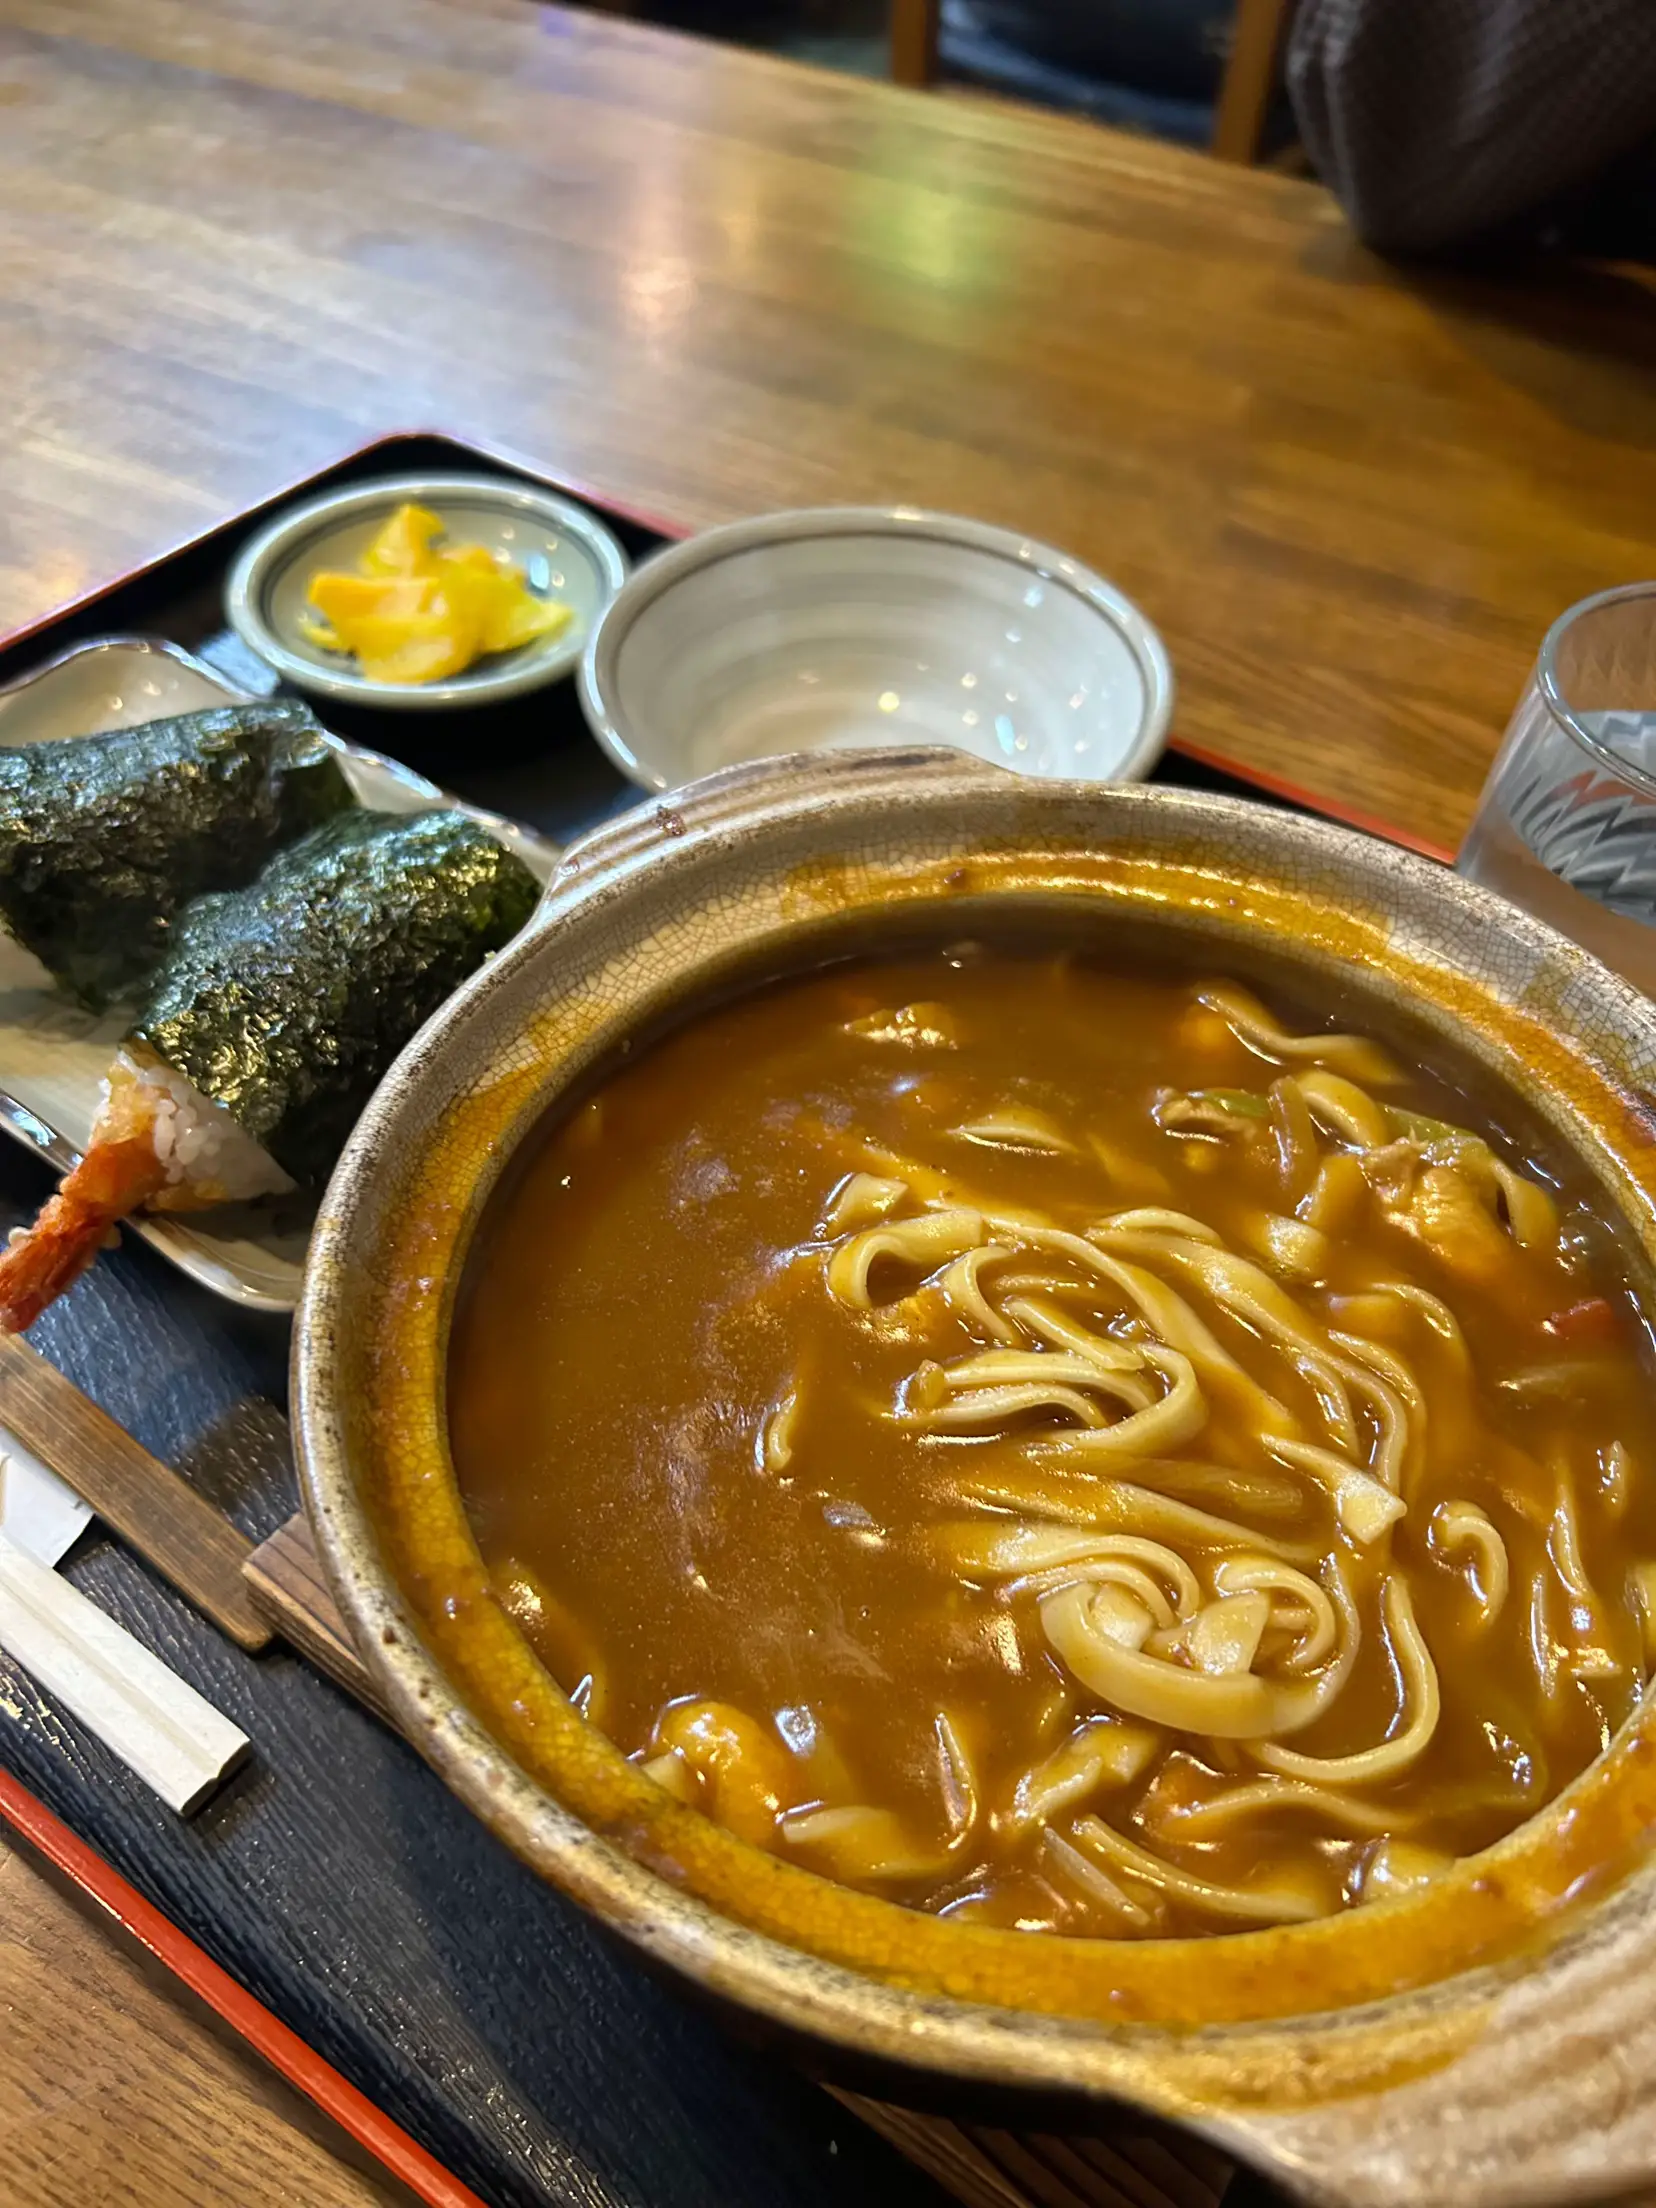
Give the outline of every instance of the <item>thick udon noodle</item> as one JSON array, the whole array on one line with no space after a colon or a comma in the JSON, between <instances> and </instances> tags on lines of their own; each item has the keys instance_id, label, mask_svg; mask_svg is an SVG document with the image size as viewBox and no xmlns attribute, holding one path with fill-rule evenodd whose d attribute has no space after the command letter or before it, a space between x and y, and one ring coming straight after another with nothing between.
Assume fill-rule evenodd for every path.
<instances>
[{"instance_id":1,"label":"thick udon noodle","mask_svg":"<svg viewBox=\"0 0 1656 2208\"><path fill-rule=\"evenodd\" d=\"M501 1595L561 1682L664 1787L792 1862L926 1906L1030 1926L1127 1935L1293 1923L1424 1880L1528 1816L1604 1744L1645 1677L1656 1533L1631 1309L1568 1190L1422 1102L1420 1081L1366 1037L1289 1029L1241 986L1118 981L1082 961L981 958L832 972L706 1017L632 1068L555 1136L497 1215L457 1337L451 1391L456 1458ZM638 1328L680 1339L676 1352L618 1338L606 1271L631 1233Z\"/></svg>"}]
</instances>

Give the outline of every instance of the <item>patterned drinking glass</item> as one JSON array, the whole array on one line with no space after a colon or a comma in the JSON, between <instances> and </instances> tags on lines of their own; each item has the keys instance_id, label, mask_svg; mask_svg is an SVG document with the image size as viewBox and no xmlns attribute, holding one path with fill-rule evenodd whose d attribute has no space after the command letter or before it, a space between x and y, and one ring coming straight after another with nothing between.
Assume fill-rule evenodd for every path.
<instances>
[{"instance_id":1,"label":"patterned drinking glass","mask_svg":"<svg viewBox=\"0 0 1656 2208\"><path fill-rule=\"evenodd\" d=\"M1501 892L1559 928L1656 998L1656 582L1608 590L1573 607L1555 623L1543 643L1531 682L1520 700L1457 861L1458 871Z\"/></svg>"}]
</instances>

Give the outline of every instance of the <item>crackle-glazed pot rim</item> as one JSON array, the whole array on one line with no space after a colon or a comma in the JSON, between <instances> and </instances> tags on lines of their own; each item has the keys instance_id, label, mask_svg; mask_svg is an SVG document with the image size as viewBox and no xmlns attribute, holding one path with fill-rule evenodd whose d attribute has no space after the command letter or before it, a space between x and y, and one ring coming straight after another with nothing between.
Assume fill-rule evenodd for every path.
<instances>
[{"instance_id":1,"label":"crackle-glazed pot rim","mask_svg":"<svg viewBox=\"0 0 1656 2208\"><path fill-rule=\"evenodd\" d=\"M952 754L837 753L731 771L627 816L570 853L526 934L458 995L400 1060L347 1150L323 1208L294 1346L295 1416L305 1494L336 1595L394 1714L444 1778L516 1852L644 1951L712 1992L841 2054L1042 2092L1110 2097L1194 2123L1318 2200L1361 2208L1464 2208L1607 2192L1656 2176L1656 2023L1639 2002L1640 1969L1656 1968L1656 1869L1643 1852L1656 1823L1656 1728L1637 1713L1603 1758L1518 1832L1420 1892L1312 1924L1178 1942L1091 1941L945 1921L840 1887L749 1847L670 1799L575 1714L491 1596L448 1458L442 1397L449 1302L479 1209L507 1156L563 1085L742 946L806 958L829 926L952 897L1079 895L1215 944L1292 951L1296 967L1353 978L1524 1093L1597 1174L1649 1267L1656 1271L1656 1012L1587 954L1488 892L1377 841L1245 802L1169 790L1019 782ZM1583 2108L1616 2083L1614 2119L1583 2127ZM1603 2062L1568 2054L1610 2032Z\"/></svg>"}]
</instances>

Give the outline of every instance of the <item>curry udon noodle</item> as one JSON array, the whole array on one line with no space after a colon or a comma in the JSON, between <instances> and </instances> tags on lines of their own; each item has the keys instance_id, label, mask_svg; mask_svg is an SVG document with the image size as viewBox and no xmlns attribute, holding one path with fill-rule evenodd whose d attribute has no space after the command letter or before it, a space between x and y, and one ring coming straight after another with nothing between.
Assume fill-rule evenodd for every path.
<instances>
[{"instance_id":1,"label":"curry udon noodle","mask_svg":"<svg viewBox=\"0 0 1656 2208\"><path fill-rule=\"evenodd\" d=\"M454 1326L448 1403L455 1464L497 1596L584 1714L671 1793L778 1857L926 1910L1103 1937L1218 1932L1310 1920L1424 1882L1525 1820L1595 1757L1633 1706L1650 1662L1656 1526L1643 1326L1617 1244L1594 1221L1586 1176L1515 1127L1517 1107L1234 984L1125 973L1087 953L964 948L825 968L706 1010L626 1063L537 1143L485 1217Z\"/></svg>"}]
</instances>

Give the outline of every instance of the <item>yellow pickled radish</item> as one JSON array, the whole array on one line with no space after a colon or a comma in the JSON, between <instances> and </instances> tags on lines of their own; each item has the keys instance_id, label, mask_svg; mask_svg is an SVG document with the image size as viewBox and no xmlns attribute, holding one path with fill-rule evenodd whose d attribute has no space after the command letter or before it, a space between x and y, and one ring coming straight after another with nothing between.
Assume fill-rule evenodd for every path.
<instances>
[{"instance_id":1,"label":"yellow pickled radish","mask_svg":"<svg viewBox=\"0 0 1656 2208\"><path fill-rule=\"evenodd\" d=\"M464 671L479 656L513 650L566 629L574 616L568 606L535 597L518 567L481 545L435 546L444 529L440 517L412 504L400 507L368 548L358 573L328 572L314 577L300 627L309 640L324 649L352 653L370 680L410 684L433 681Z\"/></svg>"},{"instance_id":2,"label":"yellow pickled radish","mask_svg":"<svg viewBox=\"0 0 1656 2208\"><path fill-rule=\"evenodd\" d=\"M296 618L296 625L301 635L314 646L325 651L342 653L347 649L338 634L329 623L302 608Z\"/></svg>"},{"instance_id":3,"label":"yellow pickled radish","mask_svg":"<svg viewBox=\"0 0 1656 2208\"><path fill-rule=\"evenodd\" d=\"M423 576L373 578L342 573L325 573L314 578L309 595L311 604L338 632L365 617L404 621L441 610L441 587L434 578Z\"/></svg>"},{"instance_id":4,"label":"yellow pickled radish","mask_svg":"<svg viewBox=\"0 0 1656 2208\"><path fill-rule=\"evenodd\" d=\"M430 567L432 542L443 534L444 524L438 515L416 504L405 503L398 508L367 549L360 564L369 575L400 576L420 573Z\"/></svg>"},{"instance_id":5,"label":"yellow pickled radish","mask_svg":"<svg viewBox=\"0 0 1656 2208\"><path fill-rule=\"evenodd\" d=\"M373 680L395 683L418 683L442 679L461 671L473 655L469 648L470 638L458 632L447 611L399 618L362 617L351 625L352 646L363 673Z\"/></svg>"},{"instance_id":6,"label":"yellow pickled radish","mask_svg":"<svg viewBox=\"0 0 1656 2208\"><path fill-rule=\"evenodd\" d=\"M494 649L487 640L492 608L503 587L509 591L517 587L516 571L501 566L483 546L468 546L438 553L431 585L450 609L455 622L472 636L474 656Z\"/></svg>"},{"instance_id":7,"label":"yellow pickled radish","mask_svg":"<svg viewBox=\"0 0 1656 2208\"><path fill-rule=\"evenodd\" d=\"M484 631L482 650L492 653L511 651L544 637L557 636L573 621L572 609L566 605L537 599L527 592L520 590L497 601Z\"/></svg>"}]
</instances>

